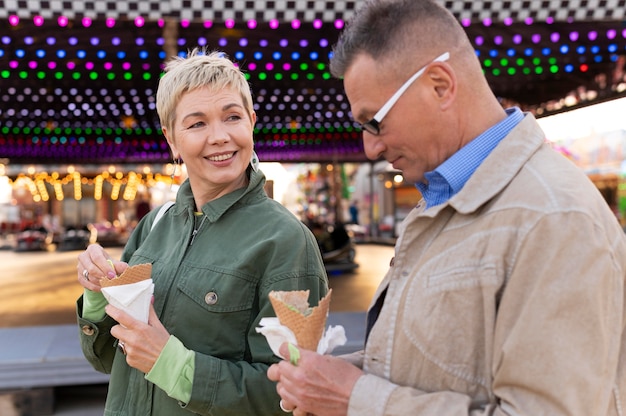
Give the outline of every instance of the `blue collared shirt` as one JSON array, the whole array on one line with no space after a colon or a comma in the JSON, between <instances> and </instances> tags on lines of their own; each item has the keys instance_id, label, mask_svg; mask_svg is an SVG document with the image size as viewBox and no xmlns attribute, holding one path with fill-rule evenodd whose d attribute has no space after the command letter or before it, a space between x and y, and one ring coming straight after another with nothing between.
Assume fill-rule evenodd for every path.
<instances>
[{"instance_id":1,"label":"blue collared shirt","mask_svg":"<svg viewBox=\"0 0 626 416\"><path fill-rule=\"evenodd\" d=\"M433 171L424 173L428 183L419 182L415 184L425 200L427 208L444 203L461 190L465 184L478 167L498 144L524 117L523 112L517 107L506 109L507 117L478 136L460 149Z\"/></svg>"}]
</instances>

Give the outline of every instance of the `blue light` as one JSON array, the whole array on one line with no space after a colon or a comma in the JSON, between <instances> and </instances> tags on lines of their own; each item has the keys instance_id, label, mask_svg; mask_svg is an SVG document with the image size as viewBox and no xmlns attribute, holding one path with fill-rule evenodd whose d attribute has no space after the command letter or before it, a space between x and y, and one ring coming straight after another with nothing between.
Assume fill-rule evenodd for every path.
<instances>
[{"instance_id":1,"label":"blue light","mask_svg":"<svg viewBox=\"0 0 626 416\"><path fill-rule=\"evenodd\" d=\"M532 56L534 52L532 48L527 48L524 50L524 54L527 56Z\"/></svg>"},{"instance_id":2,"label":"blue light","mask_svg":"<svg viewBox=\"0 0 626 416\"><path fill-rule=\"evenodd\" d=\"M492 57L497 57L498 55L498 51L494 49L493 49L489 51L489 56Z\"/></svg>"},{"instance_id":3,"label":"blue light","mask_svg":"<svg viewBox=\"0 0 626 416\"><path fill-rule=\"evenodd\" d=\"M608 51L611 53L616 53L618 49L618 46L615 44L610 44L608 47Z\"/></svg>"},{"instance_id":4,"label":"blue light","mask_svg":"<svg viewBox=\"0 0 626 416\"><path fill-rule=\"evenodd\" d=\"M99 50L96 55L99 59L105 59L106 57L106 52L103 50Z\"/></svg>"},{"instance_id":5,"label":"blue light","mask_svg":"<svg viewBox=\"0 0 626 416\"><path fill-rule=\"evenodd\" d=\"M571 64L566 64L564 68L565 72L569 73L573 72L574 68L575 67Z\"/></svg>"},{"instance_id":6,"label":"blue light","mask_svg":"<svg viewBox=\"0 0 626 416\"><path fill-rule=\"evenodd\" d=\"M272 56L274 60L280 60L282 55L281 54L281 53L277 51L273 53Z\"/></svg>"},{"instance_id":7,"label":"blue light","mask_svg":"<svg viewBox=\"0 0 626 416\"><path fill-rule=\"evenodd\" d=\"M66 51L61 49L56 52L57 57L61 59L65 58L66 56Z\"/></svg>"},{"instance_id":8,"label":"blue light","mask_svg":"<svg viewBox=\"0 0 626 416\"><path fill-rule=\"evenodd\" d=\"M601 55L595 55L594 57L594 61L597 63L601 63L603 59Z\"/></svg>"},{"instance_id":9,"label":"blue light","mask_svg":"<svg viewBox=\"0 0 626 416\"><path fill-rule=\"evenodd\" d=\"M22 49L18 49L15 51L15 55L19 58L23 58L25 55L25 51Z\"/></svg>"},{"instance_id":10,"label":"blue light","mask_svg":"<svg viewBox=\"0 0 626 416\"><path fill-rule=\"evenodd\" d=\"M80 59L85 59L87 54L85 50L78 50L76 53L77 57Z\"/></svg>"},{"instance_id":11,"label":"blue light","mask_svg":"<svg viewBox=\"0 0 626 416\"><path fill-rule=\"evenodd\" d=\"M508 52L506 52L509 57L512 57L516 55L516 53L515 49L511 48L506 51Z\"/></svg>"},{"instance_id":12,"label":"blue light","mask_svg":"<svg viewBox=\"0 0 626 416\"><path fill-rule=\"evenodd\" d=\"M542 49L542 54L545 56L547 56L551 54L551 52L550 48L546 48L548 47Z\"/></svg>"},{"instance_id":13,"label":"blue light","mask_svg":"<svg viewBox=\"0 0 626 416\"><path fill-rule=\"evenodd\" d=\"M300 54L297 52L293 52L291 55L291 59L294 60L299 60L300 58Z\"/></svg>"},{"instance_id":14,"label":"blue light","mask_svg":"<svg viewBox=\"0 0 626 416\"><path fill-rule=\"evenodd\" d=\"M569 52L569 46L567 45L562 45L560 48L560 52L563 54L565 54Z\"/></svg>"},{"instance_id":15,"label":"blue light","mask_svg":"<svg viewBox=\"0 0 626 416\"><path fill-rule=\"evenodd\" d=\"M263 54L262 53L257 51L258 52L255 52L253 56L254 56L254 59L259 60L261 60L263 58Z\"/></svg>"},{"instance_id":16,"label":"blue light","mask_svg":"<svg viewBox=\"0 0 626 416\"><path fill-rule=\"evenodd\" d=\"M576 50L578 54L582 54L581 55L585 53L586 51L586 47L582 45L578 46Z\"/></svg>"},{"instance_id":17,"label":"blue light","mask_svg":"<svg viewBox=\"0 0 626 416\"><path fill-rule=\"evenodd\" d=\"M313 60L317 60L319 58L319 54L318 53L313 51L313 52L310 53L310 59Z\"/></svg>"},{"instance_id":18,"label":"blue light","mask_svg":"<svg viewBox=\"0 0 626 416\"><path fill-rule=\"evenodd\" d=\"M591 47L591 52L594 54L598 54L600 51L600 47L596 45L595 45Z\"/></svg>"},{"instance_id":19,"label":"blue light","mask_svg":"<svg viewBox=\"0 0 626 416\"><path fill-rule=\"evenodd\" d=\"M244 57L244 53L241 51L237 51L234 55L234 57L238 60L242 60Z\"/></svg>"},{"instance_id":20,"label":"blue light","mask_svg":"<svg viewBox=\"0 0 626 416\"><path fill-rule=\"evenodd\" d=\"M118 51L118 53L116 55L118 59L124 59L126 57L126 53L123 51Z\"/></svg>"}]
</instances>

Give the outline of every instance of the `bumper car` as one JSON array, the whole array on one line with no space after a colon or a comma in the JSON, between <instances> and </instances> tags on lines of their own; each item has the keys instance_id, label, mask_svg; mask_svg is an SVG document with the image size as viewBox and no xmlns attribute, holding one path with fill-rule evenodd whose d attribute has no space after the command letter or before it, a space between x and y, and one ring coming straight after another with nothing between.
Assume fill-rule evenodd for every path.
<instances>
[{"instance_id":1,"label":"bumper car","mask_svg":"<svg viewBox=\"0 0 626 416\"><path fill-rule=\"evenodd\" d=\"M358 263L355 262L356 252L356 245L353 238L344 225L340 223L332 224L316 224L309 225L314 234L318 243L327 273L332 274L352 271L358 267Z\"/></svg>"}]
</instances>

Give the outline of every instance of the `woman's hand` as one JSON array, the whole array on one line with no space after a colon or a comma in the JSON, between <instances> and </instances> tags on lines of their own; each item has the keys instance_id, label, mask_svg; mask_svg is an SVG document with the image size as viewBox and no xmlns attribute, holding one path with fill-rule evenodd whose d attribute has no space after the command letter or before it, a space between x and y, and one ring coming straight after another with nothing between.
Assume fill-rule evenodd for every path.
<instances>
[{"instance_id":1,"label":"woman's hand","mask_svg":"<svg viewBox=\"0 0 626 416\"><path fill-rule=\"evenodd\" d=\"M128 263L113 260L101 246L97 244L90 244L87 249L78 256L77 273L79 283L87 289L98 292L102 290L99 280L104 277L111 279L122 273L128 267Z\"/></svg>"},{"instance_id":2,"label":"woman's hand","mask_svg":"<svg viewBox=\"0 0 626 416\"><path fill-rule=\"evenodd\" d=\"M144 373L148 373L152 368L168 341L170 335L157 316L152 303L150 306L149 315L149 319L147 324L134 318L120 309L109 304L106 307L106 313L119 323L111 328L111 335L119 340L119 344L123 346L122 350L125 354L127 363L131 366Z\"/></svg>"}]
</instances>

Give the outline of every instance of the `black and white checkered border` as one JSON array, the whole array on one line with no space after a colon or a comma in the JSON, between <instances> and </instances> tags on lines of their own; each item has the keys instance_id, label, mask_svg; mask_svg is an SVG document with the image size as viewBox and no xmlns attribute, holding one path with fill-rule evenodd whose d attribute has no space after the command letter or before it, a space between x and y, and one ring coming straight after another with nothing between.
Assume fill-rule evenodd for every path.
<instances>
[{"instance_id":1,"label":"black and white checkered border","mask_svg":"<svg viewBox=\"0 0 626 416\"><path fill-rule=\"evenodd\" d=\"M265 21L276 19L282 22L298 19L304 22L311 22L318 19L328 23L338 19L348 19L362 1L299 0L101 0L0 0L0 18L16 15L22 18L31 18L37 14L45 18L54 18L62 15L71 18L89 17L93 18L112 17L134 18L140 16L150 20L165 17L173 17L181 19L223 21L230 19L237 21L246 21L250 20ZM559 21L573 20L578 21L620 20L626 19L626 0L446 0L438 0L461 20L465 20L472 23L481 23L488 18L495 22L502 22L508 19L515 21L523 21L530 18L536 21L545 21L549 18Z\"/></svg>"}]
</instances>

